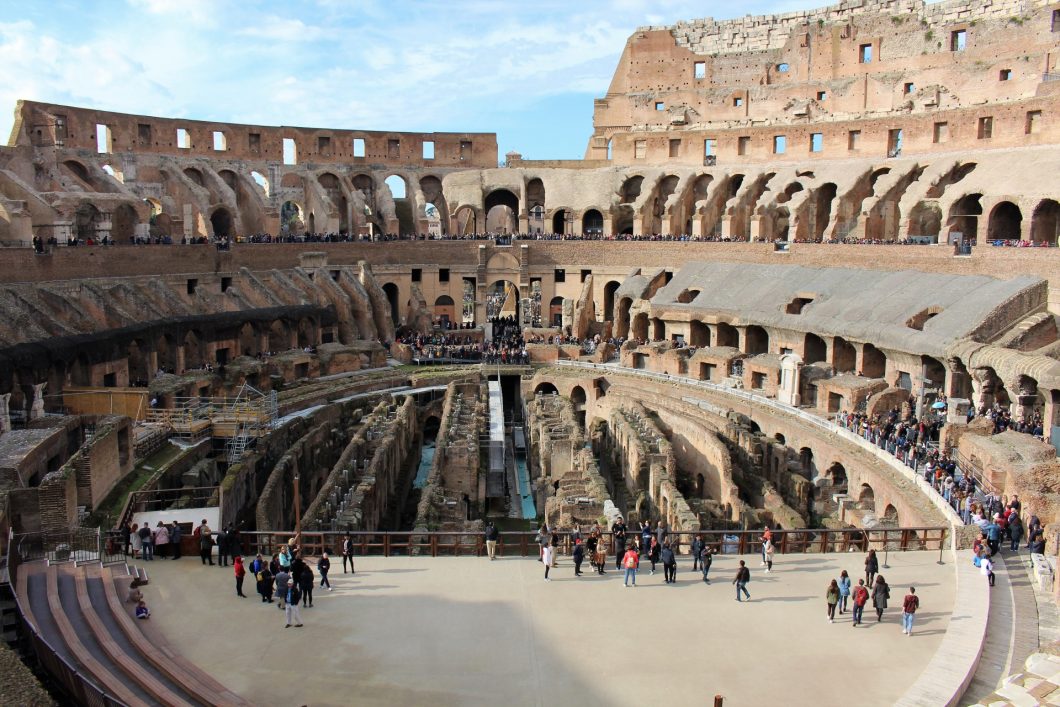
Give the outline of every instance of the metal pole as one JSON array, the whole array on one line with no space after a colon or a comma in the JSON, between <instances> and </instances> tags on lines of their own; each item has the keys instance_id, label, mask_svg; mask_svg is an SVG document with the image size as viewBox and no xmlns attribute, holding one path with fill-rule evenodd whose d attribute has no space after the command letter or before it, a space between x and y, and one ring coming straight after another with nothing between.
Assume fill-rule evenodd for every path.
<instances>
[{"instance_id":1,"label":"metal pole","mask_svg":"<svg viewBox=\"0 0 1060 707\"><path fill-rule=\"evenodd\" d=\"M723 707L723 697L720 695L715 695L714 700L714 707Z\"/></svg>"},{"instance_id":2,"label":"metal pole","mask_svg":"<svg viewBox=\"0 0 1060 707\"><path fill-rule=\"evenodd\" d=\"M300 479L299 475L294 475L294 505L296 521L295 526L295 544L296 546L300 545L301 523L300 496Z\"/></svg>"}]
</instances>

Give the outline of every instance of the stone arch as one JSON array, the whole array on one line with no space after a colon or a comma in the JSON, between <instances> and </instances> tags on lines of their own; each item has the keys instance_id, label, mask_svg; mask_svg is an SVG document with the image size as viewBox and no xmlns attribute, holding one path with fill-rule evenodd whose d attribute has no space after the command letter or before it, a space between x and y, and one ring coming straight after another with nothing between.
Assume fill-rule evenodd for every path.
<instances>
[{"instance_id":1,"label":"stone arch","mask_svg":"<svg viewBox=\"0 0 1060 707\"><path fill-rule=\"evenodd\" d=\"M498 188L488 193L485 199L484 206L486 217L486 231L492 233L513 233L517 231L519 226L520 205L518 197L510 189Z\"/></svg>"},{"instance_id":2,"label":"stone arch","mask_svg":"<svg viewBox=\"0 0 1060 707\"><path fill-rule=\"evenodd\" d=\"M513 317L516 322L520 321L520 314L521 306L518 287L513 281L506 279L497 279L492 282L488 289L486 306L487 320L502 318Z\"/></svg>"},{"instance_id":3,"label":"stone arch","mask_svg":"<svg viewBox=\"0 0 1060 707\"><path fill-rule=\"evenodd\" d=\"M887 504L880 519L881 524L892 527L900 527L899 515L897 510L892 504Z\"/></svg>"},{"instance_id":4,"label":"stone arch","mask_svg":"<svg viewBox=\"0 0 1060 707\"><path fill-rule=\"evenodd\" d=\"M382 289L389 305L391 322L396 326L399 325L399 306L400 302L399 295L399 287L393 282L383 284Z\"/></svg>"},{"instance_id":5,"label":"stone arch","mask_svg":"<svg viewBox=\"0 0 1060 707\"><path fill-rule=\"evenodd\" d=\"M269 180L264 175L257 171L252 171L250 174L251 179L256 183L261 190L263 195L266 199L270 197L271 193L271 186Z\"/></svg>"},{"instance_id":6,"label":"stone arch","mask_svg":"<svg viewBox=\"0 0 1060 707\"><path fill-rule=\"evenodd\" d=\"M1057 245L1060 231L1060 203L1052 199L1043 199L1035 208L1032 216L1031 235L1031 240L1035 242Z\"/></svg>"},{"instance_id":7,"label":"stone arch","mask_svg":"<svg viewBox=\"0 0 1060 707\"><path fill-rule=\"evenodd\" d=\"M875 496L873 488L867 483L862 483L860 487L856 505L857 510L870 511L875 512Z\"/></svg>"},{"instance_id":8,"label":"stone arch","mask_svg":"<svg viewBox=\"0 0 1060 707\"><path fill-rule=\"evenodd\" d=\"M551 228L551 232L555 234L568 235L572 228L570 225L573 221L573 212L567 208L559 208L552 214Z\"/></svg>"},{"instance_id":9,"label":"stone arch","mask_svg":"<svg viewBox=\"0 0 1060 707\"><path fill-rule=\"evenodd\" d=\"M399 235L415 234L417 230L416 223L413 212L412 200L410 195L406 178L400 174L392 173L383 180L390 192L394 206L394 214L398 224Z\"/></svg>"},{"instance_id":10,"label":"stone arch","mask_svg":"<svg viewBox=\"0 0 1060 707\"><path fill-rule=\"evenodd\" d=\"M1021 235L1022 213L1017 205L1009 201L1001 201L994 206L989 217L987 239L992 240L1019 240Z\"/></svg>"},{"instance_id":11,"label":"stone arch","mask_svg":"<svg viewBox=\"0 0 1060 707\"><path fill-rule=\"evenodd\" d=\"M635 315L632 324L632 338L643 341L648 339L648 313L640 312Z\"/></svg>"},{"instance_id":12,"label":"stone arch","mask_svg":"<svg viewBox=\"0 0 1060 707\"><path fill-rule=\"evenodd\" d=\"M153 377L154 372L149 370L148 363L148 352L145 347L145 340L133 338L126 346L126 353L128 364L128 372L130 384L147 386Z\"/></svg>"},{"instance_id":13,"label":"stone arch","mask_svg":"<svg viewBox=\"0 0 1060 707\"><path fill-rule=\"evenodd\" d=\"M863 349L861 375L870 378L884 378L886 374L886 357L883 352L870 343L865 343Z\"/></svg>"},{"instance_id":14,"label":"stone arch","mask_svg":"<svg viewBox=\"0 0 1060 707\"><path fill-rule=\"evenodd\" d=\"M195 330L188 330L185 335L182 342L184 349L184 354L185 368L190 370L201 369L204 365L205 361L202 338Z\"/></svg>"},{"instance_id":15,"label":"stone arch","mask_svg":"<svg viewBox=\"0 0 1060 707\"><path fill-rule=\"evenodd\" d=\"M528 211L536 207L540 207L544 209L546 205L546 192L542 179L534 177L528 181L526 187L526 199Z\"/></svg>"},{"instance_id":16,"label":"stone arch","mask_svg":"<svg viewBox=\"0 0 1060 707\"><path fill-rule=\"evenodd\" d=\"M774 439L782 445L786 443L786 438L782 433L778 432L774 434Z\"/></svg>"},{"instance_id":17,"label":"stone arch","mask_svg":"<svg viewBox=\"0 0 1060 707\"><path fill-rule=\"evenodd\" d=\"M841 337L837 336L833 338L831 366L839 373L851 372L855 371L857 355L855 346Z\"/></svg>"},{"instance_id":18,"label":"stone arch","mask_svg":"<svg viewBox=\"0 0 1060 707\"><path fill-rule=\"evenodd\" d=\"M611 280L606 283L604 287L603 321L614 321L615 313L614 304L615 306L615 295L620 286L619 281Z\"/></svg>"},{"instance_id":19,"label":"stone arch","mask_svg":"<svg viewBox=\"0 0 1060 707\"><path fill-rule=\"evenodd\" d=\"M439 226L442 235L449 235L450 218L449 207L443 191L442 183L439 177L432 175L427 175L420 179L420 188L425 201L424 212L428 219L427 207L433 205L438 214Z\"/></svg>"},{"instance_id":20,"label":"stone arch","mask_svg":"<svg viewBox=\"0 0 1060 707\"><path fill-rule=\"evenodd\" d=\"M708 325L703 322L693 319L690 323L689 345L696 347L703 347L710 346L710 329Z\"/></svg>"},{"instance_id":21,"label":"stone arch","mask_svg":"<svg viewBox=\"0 0 1060 707\"><path fill-rule=\"evenodd\" d=\"M752 354L764 354L769 352L770 343L769 334L763 327L756 325L751 325L746 328L745 339L745 353Z\"/></svg>"},{"instance_id":22,"label":"stone arch","mask_svg":"<svg viewBox=\"0 0 1060 707\"><path fill-rule=\"evenodd\" d=\"M256 326L250 322L246 322L241 327L238 334L238 355L247 356L256 356L260 351L260 338L258 334Z\"/></svg>"},{"instance_id":23,"label":"stone arch","mask_svg":"<svg viewBox=\"0 0 1060 707\"><path fill-rule=\"evenodd\" d=\"M644 178L642 175L633 175L624 180L620 188L619 195L622 203L632 204L640 195Z\"/></svg>"},{"instance_id":24,"label":"stone arch","mask_svg":"<svg viewBox=\"0 0 1060 707\"><path fill-rule=\"evenodd\" d=\"M102 221L102 214L96 206L89 202L83 201L77 207L74 214L74 231L77 238L82 240L86 240L90 238L94 240L99 229L99 225Z\"/></svg>"},{"instance_id":25,"label":"stone arch","mask_svg":"<svg viewBox=\"0 0 1060 707\"><path fill-rule=\"evenodd\" d=\"M445 327L451 323L456 321L456 314L455 303L452 297L443 294L437 298L434 303L433 310L434 320L440 323Z\"/></svg>"},{"instance_id":26,"label":"stone arch","mask_svg":"<svg viewBox=\"0 0 1060 707\"><path fill-rule=\"evenodd\" d=\"M218 239L225 239L234 236L234 221L231 212L225 207L221 206L214 209L210 216L210 222L214 237Z\"/></svg>"},{"instance_id":27,"label":"stone arch","mask_svg":"<svg viewBox=\"0 0 1060 707\"><path fill-rule=\"evenodd\" d=\"M267 334L269 351L275 353L285 351L290 348L289 332L286 323L282 320L278 320L271 321Z\"/></svg>"},{"instance_id":28,"label":"stone arch","mask_svg":"<svg viewBox=\"0 0 1060 707\"><path fill-rule=\"evenodd\" d=\"M563 298L562 296L555 296L549 301L548 320L548 326L562 326Z\"/></svg>"},{"instance_id":29,"label":"stone arch","mask_svg":"<svg viewBox=\"0 0 1060 707\"><path fill-rule=\"evenodd\" d=\"M139 223L139 218L136 211L131 205L123 203L118 205L115 209L112 215L111 239L120 242L130 241L133 237L135 233L136 227Z\"/></svg>"},{"instance_id":30,"label":"stone arch","mask_svg":"<svg viewBox=\"0 0 1060 707\"><path fill-rule=\"evenodd\" d=\"M603 231L604 221L602 213L597 209L593 208L586 211L583 216L582 223L582 233L586 235L602 235Z\"/></svg>"},{"instance_id":31,"label":"stone arch","mask_svg":"<svg viewBox=\"0 0 1060 707\"><path fill-rule=\"evenodd\" d=\"M665 320L658 317L654 317L651 319L652 329L652 340L657 341L661 341L666 339L667 326Z\"/></svg>"},{"instance_id":32,"label":"stone arch","mask_svg":"<svg viewBox=\"0 0 1060 707\"><path fill-rule=\"evenodd\" d=\"M910 212L908 222L908 233L911 236L936 237L940 236L942 221L942 212L938 204L934 202L922 201L916 204Z\"/></svg>"},{"instance_id":33,"label":"stone arch","mask_svg":"<svg viewBox=\"0 0 1060 707\"><path fill-rule=\"evenodd\" d=\"M632 305L632 298L628 297L623 297L619 300L616 318L615 335L619 338L627 338L630 334L631 323L630 320L630 312Z\"/></svg>"},{"instance_id":34,"label":"stone arch","mask_svg":"<svg viewBox=\"0 0 1060 707\"><path fill-rule=\"evenodd\" d=\"M837 193L837 185L833 183L827 183L816 189L814 195L814 229L812 235L814 239L822 239L830 221L832 205Z\"/></svg>"},{"instance_id":35,"label":"stone arch","mask_svg":"<svg viewBox=\"0 0 1060 707\"><path fill-rule=\"evenodd\" d=\"M811 447L801 447L799 451L799 459L800 467L803 476L809 479L815 478L816 474L816 467L814 461L814 455Z\"/></svg>"},{"instance_id":36,"label":"stone arch","mask_svg":"<svg viewBox=\"0 0 1060 707\"><path fill-rule=\"evenodd\" d=\"M469 205L465 205L457 208L455 213L456 229L457 234L462 235L470 235L479 233L478 220L478 214L475 208Z\"/></svg>"},{"instance_id":37,"label":"stone arch","mask_svg":"<svg viewBox=\"0 0 1060 707\"><path fill-rule=\"evenodd\" d=\"M739 337L738 330L731 325L725 322L719 322L716 327L716 341L715 345L719 347L728 347L737 348L739 343Z\"/></svg>"},{"instance_id":38,"label":"stone arch","mask_svg":"<svg viewBox=\"0 0 1060 707\"><path fill-rule=\"evenodd\" d=\"M848 476L845 468L840 462L836 461L831 464L825 473L825 475L832 487L839 489L846 488L848 481Z\"/></svg>"},{"instance_id":39,"label":"stone arch","mask_svg":"<svg viewBox=\"0 0 1060 707\"><path fill-rule=\"evenodd\" d=\"M193 167L188 167L183 170L184 175L198 186L205 188L205 179L201 170Z\"/></svg>"},{"instance_id":40,"label":"stone arch","mask_svg":"<svg viewBox=\"0 0 1060 707\"><path fill-rule=\"evenodd\" d=\"M558 390L554 384L549 382L542 382L537 385L534 390L535 395L553 395L558 394Z\"/></svg>"},{"instance_id":41,"label":"stone arch","mask_svg":"<svg viewBox=\"0 0 1060 707\"><path fill-rule=\"evenodd\" d=\"M811 332L805 334L804 347L804 363L808 364L826 361L827 355L827 346L824 340L819 336Z\"/></svg>"},{"instance_id":42,"label":"stone arch","mask_svg":"<svg viewBox=\"0 0 1060 707\"><path fill-rule=\"evenodd\" d=\"M983 212L981 202L982 194L977 193L966 195L954 202L950 209L947 225L950 233L957 232L962 233L965 239L975 239L978 232L978 221Z\"/></svg>"}]
</instances>

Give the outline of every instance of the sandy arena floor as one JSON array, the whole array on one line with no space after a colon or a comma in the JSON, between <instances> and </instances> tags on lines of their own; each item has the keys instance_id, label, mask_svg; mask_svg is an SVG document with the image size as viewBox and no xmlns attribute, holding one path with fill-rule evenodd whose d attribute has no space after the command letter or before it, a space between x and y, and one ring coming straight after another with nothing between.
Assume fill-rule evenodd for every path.
<instances>
[{"instance_id":1,"label":"sandy arena floor","mask_svg":"<svg viewBox=\"0 0 1060 707\"><path fill-rule=\"evenodd\" d=\"M849 614L827 623L824 596L828 582L844 568L856 578L864 563L862 554L780 556L772 574L765 574L757 556L744 556L752 570L751 603L736 603L731 582L739 557L724 557L714 562L710 587L682 560L676 585L664 585L661 569L653 577L642 569L636 589L624 589L619 572L575 578L570 558L563 558L547 584L537 560L520 558L359 558L357 575L342 575L340 562L333 562L333 591L315 590L316 607L302 610L305 627L285 629L281 611L260 602L248 575L245 600L235 597L232 568L203 567L196 558L146 563L153 582L144 591L157 625L177 649L240 694L260 705L594 705L704 705L719 693L728 707L772 705L891 705L920 674L947 629L954 596L952 564L937 565L938 553L891 553L884 575L892 586L890 607L879 625L870 604L865 625L852 629ZM910 583L916 584L922 607L912 638L901 634L900 605Z\"/></svg>"}]
</instances>

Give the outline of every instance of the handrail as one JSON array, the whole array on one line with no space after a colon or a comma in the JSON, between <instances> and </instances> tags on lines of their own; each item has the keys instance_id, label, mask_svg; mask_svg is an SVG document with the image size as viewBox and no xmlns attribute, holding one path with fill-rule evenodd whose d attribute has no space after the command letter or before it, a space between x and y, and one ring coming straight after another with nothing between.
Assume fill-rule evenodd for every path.
<instances>
[{"instance_id":1,"label":"handrail","mask_svg":"<svg viewBox=\"0 0 1060 707\"><path fill-rule=\"evenodd\" d=\"M300 547L306 555L317 555L325 551L335 555L340 553L344 538L349 535L359 555L403 556L414 555L482 556L486 550L484 534L480 531L310 531L302 530ZM890 528L804 529L774 531L774 545L778 554L820 553L876 550L903 551L944 550L951 530L944 526L918 527ZM760 552L762 531L711 530L707 531L675 531L668 534L667 540L678 555L685 552L698 537L722 554L746 554ZM295 538L294 530L241 531L237 541L239 554L271 556ZM509 531L500 533L497 552L514 556L530 557L538 554L537 534L529 531ZM560 529L557 550L562 555L569 555L575 546L571 529ZM605 531L600 535L608 552L614 549L613 533ZM640 540L640 533L629 531L626 536L627 545ZM580 528L583 541L590 536L587 528Z\"/></svg>"},{"instance_id":2,"label":"handrail","mask_svg":"<svg viewBox=\"0 0 1060 707\"><path fill-rule=\"evenodd\" d=\"M866 440L834 423L796 408L782 404L763 395L740 389L735 389L685 376L663 374L620 366L606 365L577 361L561 360L555 363L560 366L586 368L599 371L639 376L729 395L780 413L793 416L828 433L839 437L858 446L871 454L917 486L932 503L954 527L964 525L959 515L936 493L927 493L925 487L930 487L919 474Z\"/></svg>"}]
</instances>

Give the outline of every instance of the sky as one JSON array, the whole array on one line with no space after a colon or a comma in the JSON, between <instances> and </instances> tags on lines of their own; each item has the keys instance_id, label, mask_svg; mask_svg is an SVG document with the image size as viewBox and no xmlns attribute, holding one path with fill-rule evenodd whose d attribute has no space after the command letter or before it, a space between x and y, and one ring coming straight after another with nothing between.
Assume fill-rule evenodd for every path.
<instances>
[{"instance_id":1,"label":"sky","mask_svg":"<svg viewBox=\"0 0 1060 707\"><path fill-rule=\"evenodd\" d=\"M374 130L498 133L499 157L514 149L528 159L581 159L592 130L592 99L604 96L627 37L638 27L700 17L784 12L825 2L782 0L745 0L742 4L664 0L533 0L284 0L52 0L48 2L0 0L0 136L10 135L15 103L20 98L146 115L240 123Z\"/></svg>"}]
</instances>

